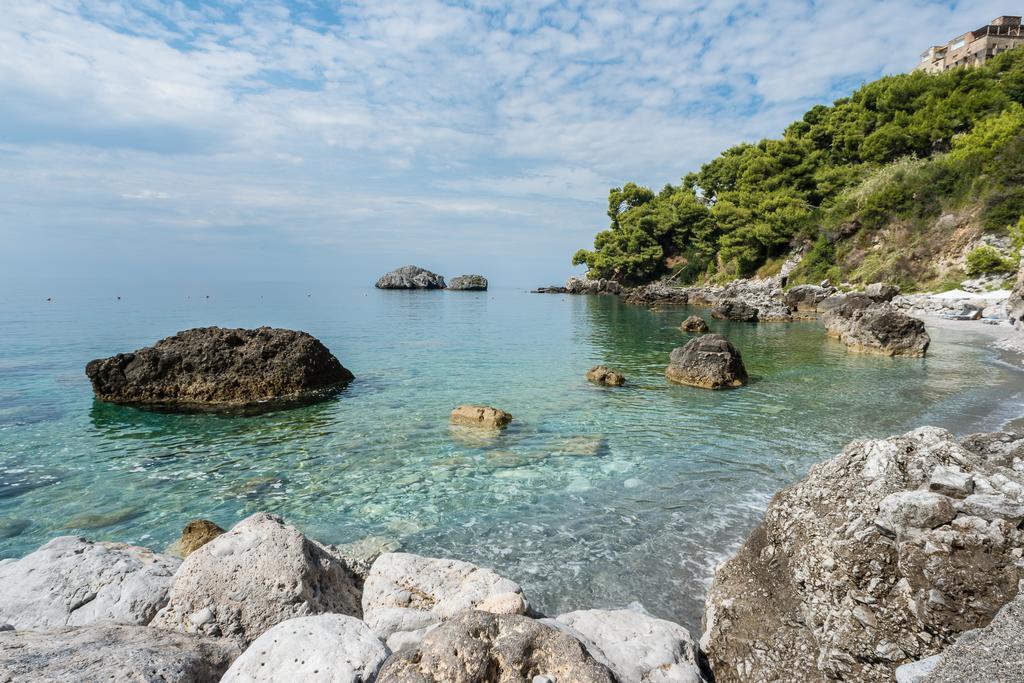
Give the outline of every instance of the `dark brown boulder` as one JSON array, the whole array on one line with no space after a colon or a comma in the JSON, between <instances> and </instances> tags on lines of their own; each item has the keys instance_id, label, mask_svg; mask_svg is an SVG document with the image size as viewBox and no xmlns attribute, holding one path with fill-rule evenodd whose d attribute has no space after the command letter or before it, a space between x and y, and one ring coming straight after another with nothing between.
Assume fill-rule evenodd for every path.
<instances>
[{"instance_id":1,"label":"dark brown boulder","mask_svg":"<svg viewBox=\"0 0 1024 683\"><path fill-rule=\"evenodd\" d=\"M586 373L587 380L593 383L609 386L622 386L626 380L625 376L621 373L604 365L600 365L592 368Z\"/></svg>"},{"instance_id":2,"label":"dark brown boulder","mask_svg":"<svg viewBox=\"0 0 1024 683\"><path fill-rule=\"evenodd\" d=\"M686 346L674 349L671 353L669 366L666 370L666 377L673 382L686 385L710 389L721 389L741 386L747 383L748 377L739 350L719 334L706 334L691 340Z\"/></svg>"},{"instance_id":3,"label":"dark brown boulder","mask_svg":"<svg viewBox=\"0 0 1024 683\"><path fill-rule=\"evenodd\" d=\"M211 410L256 407L261 404L306 401L325 397L347 385L355 378L322 343L305 332L264 327L257 329L232 329L209 327L184 331L137 351L91 361L86 367L96 398L107 402L183 410Z\"/></svg>"},{"instance_id":4,"label":"dark brown boulder","mask_svg":"<svg viewBox=\"0 0 1024 683\"><path fill-rule=\"evenodd\" d=\"M700 317L695 315L691 315L680 326L681 330L685 332L698 333L705 333L709 331L709 328L706 322Z\"/></svg>"},{"instance_id":5,"label":"dark brown boulder","mask_svg":"<svg viewBox=\"0 0 1024 683\"><path fill-rule=\"evenodd\" d=\"M201 519L196 519L187 523L183 529L181 537L167 550L171 553L185 558L226 531L212 521Z\"/></svg>"}]
</instances>

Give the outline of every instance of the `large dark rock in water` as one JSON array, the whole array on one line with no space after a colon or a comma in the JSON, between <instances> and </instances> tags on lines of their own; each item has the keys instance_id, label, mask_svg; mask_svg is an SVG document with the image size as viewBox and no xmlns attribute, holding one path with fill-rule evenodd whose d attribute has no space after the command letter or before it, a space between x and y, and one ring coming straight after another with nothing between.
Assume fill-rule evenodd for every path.
<instances>
[{"instance_id":1,"label":"large dark rock in water","mask_svg":"<svg viewBox=\"0 0 1024 683\"><path fill-rule=\"evenodd\" d=\"M448 285L448 289L459 291L486 291L488 288L488 280L481 275L463 275L453 278Z\"/></svg>"},{"instance_id":2,"label":"large dark rock in water","mask_svg":"<svg viewBox=\"0 0 1024 683\"><path fill-rule=\"evenodd\" d=\"M727 340L719 334L707 334L693 339L684 347L676 348L671 352L669 365L666 371L666 377L673 382L686 385L710 389L721 389L741 386L746 384L748 377L739 351Z\"/></svg>"},{"instance_id":3,"label":"large dark rock in water","mask_svg":"<svg viewBox=\"0 0 1024 683\"><path fill-rule=\"evenodd\" d=\"M1024 435L1008 433L975 435L959 440L948 431L927 426L894 438L852 442L839 456L813 467L803 481L777 494L768 506L763 519L735 556L718 567L707 599L702 644L718 683L765 681L892 681L896 667L936 654L964 632L983 626L1017 594L1024 567L1021 562L1024 474L1011 466L1024 454ZM943 680L977 681L997 679L965 675Z\"/></svg>"},{"instance_id":4,"label":"large dark rock in water","mask_svg":"<svg viewBox=\"0 0 1024 683\"><path fill-rule=\"evenodd\" d=\"M446 289L446 284L443 276L413 265L399 268L380 277L374 287L381 289Z\"/></svg>"},{"instance_id":5,"label":"large dark rock in water","mask_svg":"<svg viewBox=\"0 0 1024 683\"><path fill-rule=\"evenodd\" d=\"M711 316L716 319L721 320L743 322L757 322L759 315L758 309L742 301L734 299L725 299L720 302L719 305L712 309Z\"/></svg>"},{"instance_id":6,"label":"large dark rock in water","mask_svg":"<svg viewBox=\"0 0 1024 683\"><path fill-rule=\"evenodd\" d=\"M91 361L85 368L97 399L107 402L184 410L210 410L244 408L314 400L328 396L351 382L355 378L322 343L308 333L267 327L252 330L210 327L187 330L137 351Z\"/></svg>"},{"instance_id":7,"label":"large dark rock in water","mask_svg":"<svg viewBox=\"0 0 1024 683\"><path fill-rule=\"evenodd\" d=\"M854 300L836 307L825 314L824 321L828 335L838 338L853 351L892 356L923 357L931 342L923 321L903 314L888 304L875 305L859 309L860 301Z\"/></svg>"}]
</instances>

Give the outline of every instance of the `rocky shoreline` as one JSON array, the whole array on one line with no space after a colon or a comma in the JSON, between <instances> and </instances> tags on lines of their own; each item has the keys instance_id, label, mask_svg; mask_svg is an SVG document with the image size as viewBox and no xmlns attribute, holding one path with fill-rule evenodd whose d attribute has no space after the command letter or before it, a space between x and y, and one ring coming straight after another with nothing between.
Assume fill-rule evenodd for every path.
<instances>
[{"instance_id":1,"label":"rocky shoreline","mask_svg":"<svg viewBox=\"0 0 1024 683\"><path fill-rule=\"evenodd\" d=\"M0 561L0 680L282 681L550 681L891 681L953 681L958 670L991 670L991 655L969 643L994 641L1008 648L1003 656L1020 663L1024 646L1018 615L1024 606L1019 588L1024 577L1024 434L978 434L959 439L943 429L924 427L894 438L852 442L842 453L812 468L805 479L777 494L740 551L717 568L706 606L700 644L680 625L648 615L642 608L585 610L556 615L539 614L518 582L471 563L395 552L353 556L351 550L318 543L273 514L255 513L222 534L211 522L193 522L175 547L190 549L185 559L135 546L60 536L21 559Z\"/></svg>"}]
</instances>

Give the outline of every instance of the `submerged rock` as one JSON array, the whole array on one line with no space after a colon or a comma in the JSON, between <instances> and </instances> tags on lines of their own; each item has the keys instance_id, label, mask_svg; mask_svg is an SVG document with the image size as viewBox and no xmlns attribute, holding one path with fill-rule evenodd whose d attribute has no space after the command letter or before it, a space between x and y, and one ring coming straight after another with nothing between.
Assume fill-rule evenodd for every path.
<instances>
[{"instance_id":1,"label":"submerged rock","mask_svg":"<svg viewBox=\"0 0 1024 683\"><path fill-rule=\"evenodd\" d=\"M589 653L580 641L566 633L524 616L500 615L477 611L468 611L460 614L425 635L420 643L397 651L386 661L379 674L378 683L526 683L533 681L550 681L580 683L613 683L615 679L612 673Z\"/></svg>"},{"instance_id":2,"label":"submerged rock","mask_svg":"<svg viewBox=\"0 0 1024 683\"><path fill-rule=\"evenodd\" d=\"M137 351L91 361L86 367L96 398L107 402L190 410L203 410L245 407L267 402L303 401L325 397L347 385L355 378L322 343L307 333L266 327L255 329L232 329L209 327L187 330Z\"/></svg>"},{"instance_id":3,"label":"submerged rock","mask_svg":"<svg viewBox=\"0 0 1024 683\"><path fill-rule=\"evenodd\" d=\"M631 609L623 610L584 610L563 614L542 622L566 631L583 642L590 654L611 670L622 683L701 683L706 680L700 668L698 649L687 630L681 626Z\"/></svg>"},{"instance_id":4,"label":"submerged rock","mask_svg":"<svg viewBox=\"0 0 1024 683\"><path fill-rule=\"evenodd\" d=\"M758 322L758 309L742 301L734 299L725 299L712 309L711 313L712 317L718 320L745 322Z\"/></svg>"},{"instance_id":5,"label":"submerged rock","mask_svg":"<svg viewBox=\"0 0 1024 683\"><path fill-rule=\"evenodd\" d=\"M747 382L748 377L739 350L719 334L706 334L691 340L686 346L674 349L670 356L670 363L666 371L666 377L673 382L686 385L710 389L719 389L742 386Z\"/></svg>"},{"instance_id":6,"label":"submerged rock","mask_svg":"<svg viewBox=\"0 0 1024 683\"><path fill-rule=\"evenodd\" d=\"M408 265L387 273L379 278L374 287L380 289L442 289L446 288L444 277L417 266Z\"/></svg>"},{"instance_id":7,"label":"submerged rock","mask_svg":"<svg viewBox=\"0 0 1024 683\"><path fill-rule=\"evenodd\" d=\"M591 368L586 374L587 380L593 383L609 386L622 386L626 380L625 376L619 372L602 365Z\"/></svg>"},{"instance_id":8,"label":"submerged rock","mask_svg":"<svg viewBox=\"0 0 1024 683\"><path fill-rule=\"evenodd\" d=\"M177 558L158 554L147 549L118 543L92 542L73 536L62 536L52 540L21 559L0 563L0 624L8 623L19 629L47 630L67 626L77 626L101 622L135 625L147 625L166 602L172 578L180 563Z\"/></svg>"},{"instance_id":9,"label":"submerged rock","mask_svg":"<svg viewBox=\"0 0 1024 683\"><path fill-rule=\"evenodd\" d=\"M210 520L198 519L187 523L183 529L181 537L168 548L168 552L182 558L186 557L226 531Z\"/></svg>"},{"instance_id":10,"label":"submerged rock","mask_svg":"<svg viewBox=\"0 0 1024 683\"><path fill-rule=\"evenodd\" d=\"M838 338L852 350L860 352L892 356L920 357L925 355L931 341L923 321L903 314L887 304L860 308L844 303L825 314L824 321L828 335Z\"/></svg>"},{"instance_id":11,"label":"submerged rock","mask_svg":"<svg viewBox=\"0 0 1024 683\"><path fill-rule=\"evenodd\" d=\"M694 315L690 315L680 326L681 330L685 332L696 333L705 333L709 331L708 324L701 317Z\"/></svg>"},{"instance_id":12,"label":"submerged rock","mask_svg":"<svg viewBox=\"0 0 1024 683\"><path fill-rule=\"evenodd\" d=\"M450 424L473 427L482 427L492 429L501 429L505 427L512 421L513 417L510 413L493 407L466 404L456 407L450 415Z\"/></svg>"},{"instance_id":13,"label":"submerged rock","mask_svg":"<svg viewBox=\"0 0 1024 683\"><path fill-rule=\"evenodd\" d=\"M406 553L387 553L380 556L374 563L363 586L362 607L364 618L377 635L396 650L404 643L415 642L429 629L465 610L476 610L501 614L525 614L529 607L519 585L487 569L462 561L430 558Z\"/></svg>"},{"instance_id":14,"label":"submerged rock","mask_svg":"<svg viewBox=\"0 0 1024 683\"><path fill-rule=\"evenodd\" d=\"M328 681L332 683L362 683L375 680L378 671L390 652L364 622L352 617L336 614L323 614L315 616L295 618L278 624L256 639L241 656L236 659L222 679L220 683L265 683L317 681Z\"/></svg>"},{"instance_id":15,"label":"submerged rock","mask_svg":"<svg viewBox=\"0 0 1024 683\"><path fill-rule=\"evenodd\" d=\"M361 617L359 582L350 569L318 543L309 539L274 515L257 513L235 525L231 530L217 537L188 556L175 575L169 594L169 601L152 622L154 626L213 636L229 637L247 645L273 626L289 619L329 612Z\"/></svg>"},{"instance_id":16,"label":"submerged rock","mask_svg":"<svg viewBox=\"0 0 1024 683\"><path fill-rule=\"evenodd\" d=\"M448 285L448 289L459 291L486 291L488 288L488 282L486 278L480 275L463 275L453 278Z\"/></svg>"},{"instance_id":17,"label":"submerged rock","mask_svg":"<svg viewBox=\"0 0 1024 683\"><path fill-rule=\"evenodd\" d=\"M1024 480L1024 473L1002 466L988 448L1009 453L1024 445L1024 435L1003 435L999 438L970 437L960 442L946 430L926 427L889 439L853 442L837 457L812 468L805 480L775 495L762 521L736 555L718 568L707 600L702 644L718 681L832 680L891 681L896 667L936 654L963 632L984 625L1016 594L1024 572L1019 556L1024 537L1011 504L1019 502L1020 491L1005 484L1004 506L988 506L989 520L957 500L928 490L933 472L940 467L970 474L977 481Z\"/></svg>"},{"instance_id":18,"label":"submerged rock","mask_svg":"<svg viewBox=\"0 0 1024 683\"><path fill-rule=\"evenodd\" d=\"M102 681L156 683L217 683L239 652L237 646L225 640L205 638L147 627L104 624L77 628L66 628L47 632L19 631L0 632L0 681L46 681L50 683L81 683L87 681Z\"/></svg>"}]
</instances>

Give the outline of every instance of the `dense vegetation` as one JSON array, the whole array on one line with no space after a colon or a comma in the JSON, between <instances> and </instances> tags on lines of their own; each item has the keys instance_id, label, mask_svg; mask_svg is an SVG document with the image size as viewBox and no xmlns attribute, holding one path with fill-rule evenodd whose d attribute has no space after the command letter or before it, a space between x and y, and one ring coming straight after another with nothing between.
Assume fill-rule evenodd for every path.
<instances>
[{"instance_id":1,"label":"dense vegetation","mask_svg":"<svg viewBox=\"0 0 1024 683\"><path fill-rule=\"evenodd\" d=\"M592 278L609 278L631 285L671 273L678 281L724 280L772 271L793 248L803 245L808 253L795 276L802 280L888 280L913 288L952 276L926 265L943 247L953 229L938 219L945 213L959 212L977 233L1005 234L1024 216L1024 49L1006 52L979 69L959 69L936 75L915 73L885 77L828 106L816 106L785 130L782 138L735 146L674 185L668 184L659 193L632 183L610 190L608 208L611 227L597 234L593 251L579 250L572 262L587 265ZM1006 256L997 251L976 257L975 268L1007 267Z\"/></svg>"}]
</instances>

